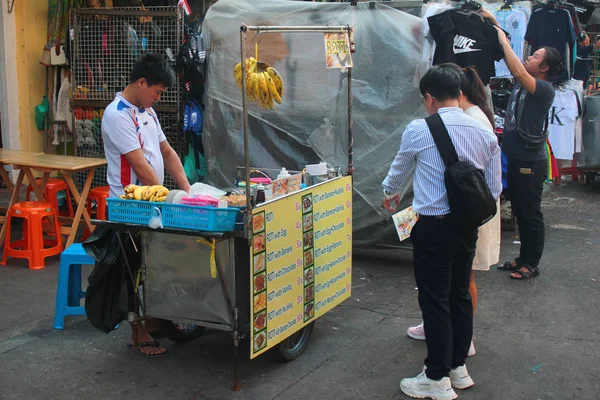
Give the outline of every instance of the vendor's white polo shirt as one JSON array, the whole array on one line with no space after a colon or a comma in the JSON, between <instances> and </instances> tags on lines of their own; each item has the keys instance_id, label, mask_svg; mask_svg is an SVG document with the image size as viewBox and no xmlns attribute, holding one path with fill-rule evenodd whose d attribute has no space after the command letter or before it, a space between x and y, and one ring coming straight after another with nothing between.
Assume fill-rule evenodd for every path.
<instances>
[{"instance_id":1,"label":"vendor's white polo shirt","mask_svg":"<svg viewBox=\"0 0 600 400\"><path fill-rule=\"evenodd\" d=\"M138 180L133 169L123 155L140 148L143 150L146 159L158 177L160 184L164 182L164 161L160 149L160 143L166 139L159 122L153 109L141 109L133 105L122 97L118 92L115 99L106 109L102 119L102 133L104 144L104 149L107 160L107 180L110 187L110 197L118 197L124 193L123 188L130 184L139 184Z\"/></svg>"}]
</instances>

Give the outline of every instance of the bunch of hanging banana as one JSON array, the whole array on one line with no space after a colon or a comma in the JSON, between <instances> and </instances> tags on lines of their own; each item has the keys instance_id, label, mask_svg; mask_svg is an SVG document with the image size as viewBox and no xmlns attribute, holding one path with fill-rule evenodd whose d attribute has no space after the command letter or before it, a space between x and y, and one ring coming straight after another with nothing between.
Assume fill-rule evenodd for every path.
<instances>
[{"instance_id":1,"label":"bunch of hanging banana","mask_svg":"<svg viewBox=\"0 0 600 400\"><path fill-rule=\"evenodd\" d=\"M250 100L257 101L266 109L274 109L274 101L281 105L283 93L283 82L281 76L276 70L265 63L258 62L252 57L245 60L246 76L246 88L247 96ZM234 77L239 88L242 88L242 67L241 62L234 67Z\"/></svg>"},{"instance_id":2,"label":"bunch of hanging banana","mask_svg":"<svg viewBox=\"0 0 600 400\"><path fill-rule=\"evenodd\" d=\"M162 185L144 186L140 186L131 184L125 187L124 190L125 194L120 196L121 199L146 201L153 202L165 202L169 190Z\"/></svg>"}]
</instances>

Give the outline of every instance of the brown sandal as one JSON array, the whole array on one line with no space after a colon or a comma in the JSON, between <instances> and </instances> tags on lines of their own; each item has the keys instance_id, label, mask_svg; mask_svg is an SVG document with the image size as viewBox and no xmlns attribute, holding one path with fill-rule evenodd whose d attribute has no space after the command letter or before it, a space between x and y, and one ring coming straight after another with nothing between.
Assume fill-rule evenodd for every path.
<instances>
[{"instance_id":1,"label":"brown sandal","mask_svg":"<svg viewBox=\"0 0 600 400\"><path fill-rule=\"evenodd\" d=\"M503 264L498 265L497 267L499 270L508 271L515 271L520 269L520 266L516 265L513 265L511 261L508 261Z\"/></svg>"},{"instance_id":2,"label":"brown sandal","mask_svg":"<svg viewBox=\"0 0 600 400\"><path fill-rule=\"evenodd\" d=\"M540 274L539 268L526 266L525 265L520 268L525 268L528 271L523 271L520 269L518 269L512 272L520 275L516 276L512 274L510 276L511 279L520 280L525 280L533 278L539 276Z\"/></svg>"}]
</instances>

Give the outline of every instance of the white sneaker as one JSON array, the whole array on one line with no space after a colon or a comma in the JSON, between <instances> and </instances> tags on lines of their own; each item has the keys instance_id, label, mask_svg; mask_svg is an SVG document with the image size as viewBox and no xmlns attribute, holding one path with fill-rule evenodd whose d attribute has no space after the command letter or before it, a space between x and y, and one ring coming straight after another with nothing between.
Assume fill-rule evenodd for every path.
<instances>
[{"instance_id":1,"label":"white sneaker","mask_svg":"<svg viewBox=\"0 0 600 400\"><path fill-rule=\"evenodd\" d=\"M413 327L408 328L407 333L410 338L417 340L426 340L424 328L424 326L422 322L421 324Z\"/></svg>"},{"instance_id":2,"label":"white sneaker","mask_svg":"<svg viewBox=\"0 0 600 400\"><path fill-rule=\"evenodd\" d=\"M401 391L409 397L421 399L446 400L455 400L458 396L452 388L450 378L446 377L438 381L427 378L425 371L424 371L414 378L406 378L401 380L400 387Z\"/></svg>"},{"instance_id":3,"label":"white sneaker","mask_svg":"<svg viewBox=\"0 0 600 400\"><path fill-rule=\"evenodd\" d=\"M451 370L450 373L450 378L452 387L459 389L466 389L471 387L475 385L474 381L472 379L469 375L467 369L465 365L463 365Z\"/></svg>"},{"instance_id":4,"label":"white sneaker","mask_svg":"<svg viewBox=\"0 0 600 400\"><path fill-rule=\"evenodd\" d=\"M468 357L472 357L472 356L476 355L476 352L473 341L471 341L471 342L468 353Z\"/></svg>"},{"instance_id":5,"label":"white sneaker","mask_svg":"<svg viewBox=\"0 0 600 400\"><path fill-rule=\"evenodd\" d=\"M423 322L422 324L412 327L408 328L407 333L408 336L413 339L418 340L426 340L426 339ZM472 340L469 348L468 355L470 357L476 355L476 353L473 342Z\"/></svg>"}]
</instances>

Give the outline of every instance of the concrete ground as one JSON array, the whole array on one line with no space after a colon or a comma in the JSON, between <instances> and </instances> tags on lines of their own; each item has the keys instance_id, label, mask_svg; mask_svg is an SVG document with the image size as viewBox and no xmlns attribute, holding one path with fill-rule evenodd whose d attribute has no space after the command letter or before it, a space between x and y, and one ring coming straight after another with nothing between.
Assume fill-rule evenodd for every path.
<instances>
[{"instance_id":1,"label":"concrete ground","mask_svg":"<svg viewBox=\"0 0 600 400\"><path fill-rule=\"evenodd\" d=\"M124 326L108 335L98 332L83 318L70 318L64 331L51 330L58 267L56 257L42 271L29 271L23 262L11 261L8 267L0 267L0 399L326 399L405 399L399 389L399 379L420 373L425 355L425 344L406 337L406 328L421 321L409 254L395 259L359 258L355 259L352 298L317 321L311 342L305 354L295 361L284 364L273 360L268 354L251 361L243 360L240 372L242 391L232 393L232 350L228 334L211 331L191 343L177 344L162 340L171 353L168 357L146 360L128 351L125 346L130 331ZM495 270L475 274L480 298L475 322L475 345L478 353L466 363L477 386L458 395L462 399L600 399L600 183L585 185L567 183L549 190L543 202L548 230L540 277L530 281L520 282L509 280L508 273ZM518 249L514 232L503 232L502 260L510 260Z\"/></svg>"}]
</instances>

